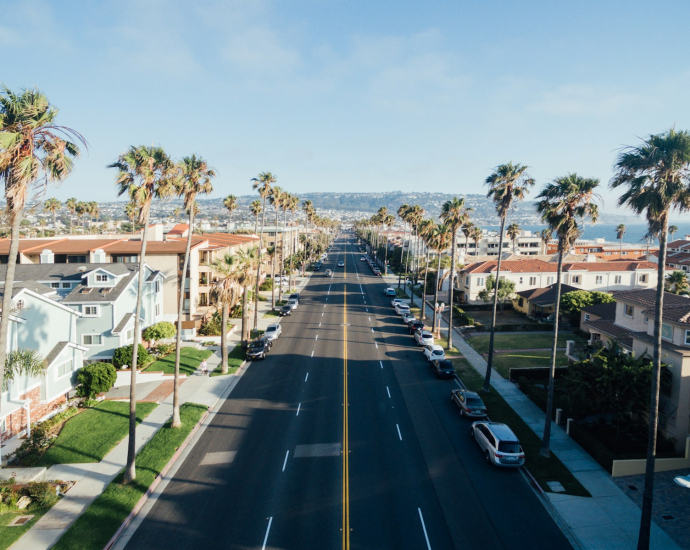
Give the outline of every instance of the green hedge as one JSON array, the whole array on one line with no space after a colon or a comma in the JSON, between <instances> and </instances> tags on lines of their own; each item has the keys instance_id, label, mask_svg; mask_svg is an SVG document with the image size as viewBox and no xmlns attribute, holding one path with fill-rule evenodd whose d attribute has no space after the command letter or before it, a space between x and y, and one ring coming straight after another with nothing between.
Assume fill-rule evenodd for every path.
<instances>
[{"instance_id":1,"label":"green hedge","mask_svg":"<svg viewBox=\"0 0 690 550\"><path fill-rule=\"evenodd\" d=\"M126 365L131 369L133 345L128 345L115 349L113 356L113 364L116 368L120 368ZM149 365L154 359L142 344L138 344L137 364L138 368L142 369Z\"/></svg>"},{"instance_id":2,"label":"green hedge","mask_svg":"<svg viewBox=\"0 0 690 550\"><path fill-rule=\"evenodd\" d=\"M531 323L527 324L497 324L495 328L495 332L539 332L552 331L553 324L547 323L540 323L538 324ZM484 332L490 332L491 329L490 325L477 325L477 331Z\"/></svg>"},{"instance_id":3,"label":"green hedge","mask_svg":"<svg viewBox=\"0 0 690 550\"><path fill-rule=\"evenodd\" d=\"M569 435L575 441L603 467L611 474L612 468L612 462L616 458L615 454L608 449L603 443L589 433L586 427L574 420L570 425Z\"/></svg>"},{"instance_id":4,"label":"green hedge","mask_svg":"<svg viewBox=\"0 0 690 550\"><path fill-rule=\"evenodd\" d=\"M550 368L548 367L531 367L529 368L509 368L510 381L515 381L524 378L528 381L533 381L538 380L547 384ZM558 379L565 375L568 371L568 367L556 367L555 372L555 378Z\"/></svg>"}]
</instances>

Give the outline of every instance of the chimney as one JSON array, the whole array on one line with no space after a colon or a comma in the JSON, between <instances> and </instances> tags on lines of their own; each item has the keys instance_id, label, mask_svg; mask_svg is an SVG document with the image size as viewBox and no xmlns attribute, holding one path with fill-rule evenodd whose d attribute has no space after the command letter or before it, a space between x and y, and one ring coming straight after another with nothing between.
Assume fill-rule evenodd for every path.
<instances>
[{"instance_id":1,"label":"chimney","mask_svg":"<svg viewBox=\"0 0 690 550\"><path fill-rule=\"evenodd\" d=\"M163 241L163 232L164 228L162 224L154 224L149 226L150 235L149 239L153 241Z\"/></svg>"},{"instance_id":2,"label":"chimney","mask_svg":"<svg viewBox=\"0 0 690 550\"><path fill-rule=\"evenodd\" d=\"M93 262L96 263L106 263L106 255L104 250L99 248L99 249L94 250L93 255Z\"/></svg>"},{"instance_id":3,"label":"chimney","mask_svg":"<svg viewBox=\"0 0 690 550\"><path fill-rule=\"evenodd\" d=\"M595 263L597 260L597 258L595 254L587 254L585 260L588 263Z\"/></svg>"},{"instance_id":4,"label":"chimney","mask_svg":"<svg viewBox=\"0 0 690 550\"><path fill-rule=\"evenodd\" d=\"M54 262L54 256L53 252L49 249L45 249L41 252L40 257L40 264L53 264Z\"/></svg>"}]
</instances>

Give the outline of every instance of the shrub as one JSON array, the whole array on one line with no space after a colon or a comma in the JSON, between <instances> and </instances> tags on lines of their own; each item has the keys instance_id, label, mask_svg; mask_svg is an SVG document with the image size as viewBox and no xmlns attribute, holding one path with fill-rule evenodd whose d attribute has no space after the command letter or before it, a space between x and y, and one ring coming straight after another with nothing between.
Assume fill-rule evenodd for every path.
<instances>
[{"instance_id":1,"label":"shrub","mask_svg":"<svg viewBox=\"0 0 690 550\"><path fill-rule=\"evenodd\" d=\"M215 311L212 315L206 322L202 324L198 331L198 335L203 336L221 336L221 316L219 311Z\"/></svg>"},{"instance_id":2,"label":"shrub","mask_svg":"<svg viewBox=\"0 0 690 550\"><path fill-rule=\"evenodd\" d=\"M261 291L265 291L272 290L273 286L273 281L271 278L267 278L260 284L259 289Z\"/></svg>"},{"instance_id":3,"label":"shrub","mask_svg":"<svg viewBox=\"0 0 690 550\"><path fill-rule=\"evenodd\" d=\"M32 426L31 435L28 439L24 440L18 449L8 457L11 462L19 464L21 466L32 466L38 463L42 454L52 441L54 431L71 417L77 414L80 411L75 407L68 407L67 409L42 422L37 423Z\"/></svg>"},{"instance_id":4,"label":"shrub","mask_svg":"<svg viewBox=\"0 0 690 550\"><path fill-rule=\"evenodd\" d=\"M169 344L161 344L157 345L154 349L155 354L161 357L167 356L175 351L176 344L171 343Z\"/></svg>"},{"instance_id":5,"label":"shrub","mask_svg":"<svg viewBox=\"0 0 690 550\"><path fill-rule=\"evenodd\" d=\"M117 369L125 366L132 367L132 357L133 345L128 345L115 349L113 357L113 364ZM151 363L153 359L144 346L140 344L138 346L137 367L140 369L145 367Z\"/></svg>"},{"instance_id":6,"label":"shrub","mask_svg":"<svg viewBox=\"0 0 690 550\"><path fill-rule=\"evenodd\" d=\"M82 397L90 398L97 394L109 391L113 386L117 377L117 373L115 368L112 364L106 363L96 363L87 365L78 371L77 378L78 383L77 394Z\"/></svg>"},{"instance_id":7,"label":"shrub","mask_svg":"<svg viewBox=\"0 0 690 550\"><path fill-rule=\"evenodd\" d=\"M150 326L145 329L142 334L143 339L147 341L155 341L175 337L176 333L176 328L172 323L165 321L160 322Z\"/></svg>"},{"instance_id":8,"label":"shrub","mask_svg":"<svg viewBox=\"0 0 690 550\"><path fill-rule=\"evenodd\" d=\"M58 498L55 486L48 482L42 481L44 482L38 482L30 483L25 490L30 498L41 506L48 506L56 502Z\"/></svg>"}]
</instances>

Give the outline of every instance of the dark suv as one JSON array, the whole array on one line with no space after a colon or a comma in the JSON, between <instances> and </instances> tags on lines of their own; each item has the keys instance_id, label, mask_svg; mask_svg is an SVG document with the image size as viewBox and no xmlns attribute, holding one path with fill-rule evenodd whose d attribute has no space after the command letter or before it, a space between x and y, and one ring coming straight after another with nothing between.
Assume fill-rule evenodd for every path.
<instances>
[{"instance_id":1,"label":"dark suv","mask_svg":"<svg viewBox=\"0 0 690 550\"><path fill-rule=\"evenodd\" d=\"M442 378L453 378L455 375L455 370L451 361L449 360L435 360L430 362L433 370L437 377Z\"/></svg>"},{"instance_id":2,"label":"dark suv","mask_svg":"<svg viewBox=\"0 0 690 550\"><path fill-rule=\"evenodd\" d=\"M248 360L265 359L267 353L270 351L271 343L267 338L261 337L249 343L246 354L247 361Z\"/></svg>"},{"instance_id":3,"label":"dark suv","mask_svg":"<svg viewBox=\"0 0 690 550\"><path fill-rule=\"evenodd\" d=\"M408 324L408 329L410 334L414 334L418 329L424 329L425 327L424 322L418 320L412 322Z\"/></svg>"}]
</instances>

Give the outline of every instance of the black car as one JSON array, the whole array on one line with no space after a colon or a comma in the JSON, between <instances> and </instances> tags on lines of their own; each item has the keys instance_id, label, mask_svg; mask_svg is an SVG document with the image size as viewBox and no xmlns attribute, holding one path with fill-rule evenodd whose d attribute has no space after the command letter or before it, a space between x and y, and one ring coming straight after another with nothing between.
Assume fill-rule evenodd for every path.
<instances>
[{"instance_id":1,"label":"black car","mask_svg":"<svg viewBox=\"0 0 690 550\"><path fill-rule=\"evenodd\" d=\"M292 307L288 305L283 305L279 312L280 317L281 316L287 316L291 315L292 311Z\"/></svg>"},{"instance_id":2,"label":"black car","mask_svg":"<svg viewBox=\"0 0 690 550\"><path fill-rule=\"evenodd\" d=\"M437 377L442 378L453 378L455 375L455 370L451 361L449 360L435 360L430 362L432 370L434 371Z\"/></svg>"},{"instance_id":3,"label":"black car","mask_svg":"<svg viewBox=\"0 0 690 550\"><path fill-rule=\"evenodd\" d=\"M294 293L290 295L288 299L294 299L298 301L299 301L300 297L300 294L298 293Z\"/></svg>"},{"instance_id":4,"label":"black car","mask_svg":"<svg viewBox=\"0 0 690 550\"><path fill-rule=\"evenodd\" d=\"M249 343L246 354L247 361L248 360L265 359L267 353L270 351L271 343L267 338L261 337Z\"/></svg>"},{"instance_id":5,"label":"black car","mask_svg":"<svg viewBox=\"0 0 690 550\"><path fill-rule=\"evenodd\" d=\"M408 324L408 329L410 334L414 334L418 329L423 329L425 325L424 326L424 322L423 322L419 320L412 322Z\"/></svg>"},{"instance_id":6,"label":"black car","mask_svg":"<svg viewBox=\"0 0 690 550\"><path fill-rule=\"evenodd\" d=\"M321 263L316 263L314 267L314 271L319 271L322 265Z\"/></svg>"}]
</instances>

